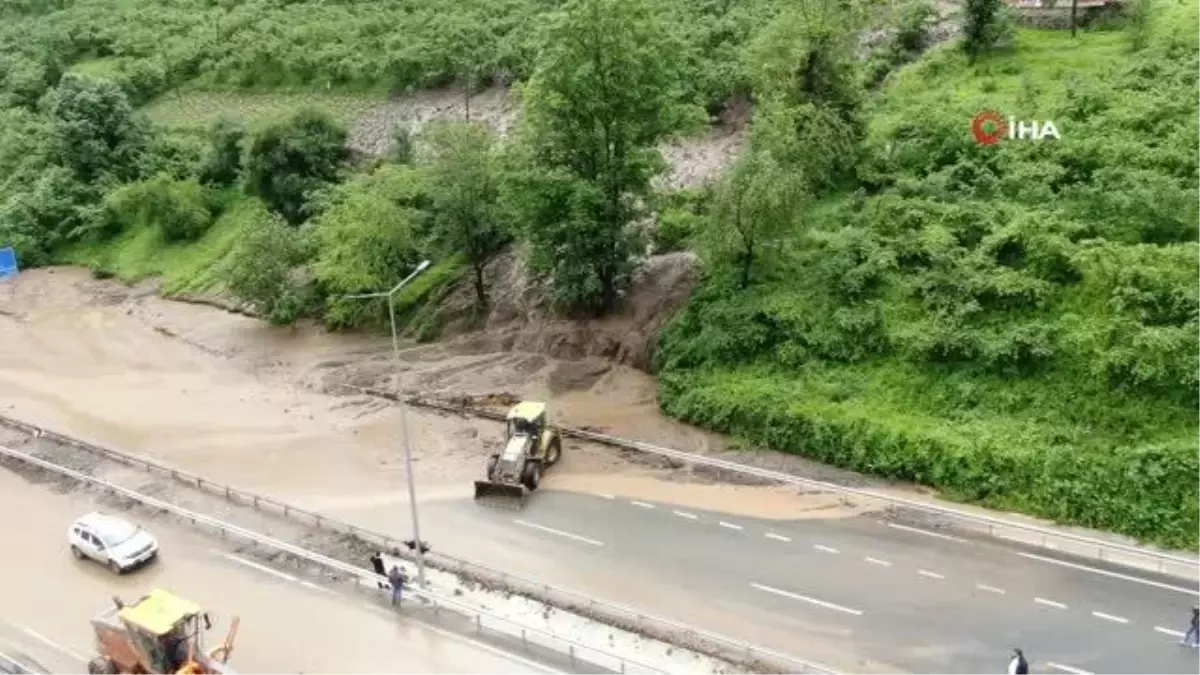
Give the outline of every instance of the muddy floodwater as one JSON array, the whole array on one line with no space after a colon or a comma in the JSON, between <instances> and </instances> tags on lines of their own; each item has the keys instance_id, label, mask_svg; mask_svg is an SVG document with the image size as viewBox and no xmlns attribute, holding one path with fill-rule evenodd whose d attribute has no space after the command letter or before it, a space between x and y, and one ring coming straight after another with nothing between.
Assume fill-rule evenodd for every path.
<instances>
[{"instance_id":1,"label":"muddy floodwater","mask_svg":"<svg viewBox=\"0 0 1200 675\"><path fill-rule=\"evenodd\" d=\"M384 336L329 334L312 326L278 327L205 305L163 300L148 283L132 287L92 277L85 269L31 269L0 288L0 412L102 443L148 455L209 477L282 497L314 502L392 500L403 478L397 408L375 398L354 393L354 386L390 387L396 383L389 345ZM467 338L448 343L405 348L399 386L422 393L483 395L501 393L549 400L552 419L693 451L724 451L722 439L663 418L656 410L654 380L642 372L592 359L567 362L532 353L485 351L478 340ZM828 494L799 494L792 488L716 484L711 478L632 461L611 448L568 440L564 460L543 481L546 488L606 493L769 518L838 517L860 512ZM413 409L408 420L422 500L469 495L471 481L481 476L486 456L500 445L502 430L495 423Z\"/></svg>"}]
</instances>

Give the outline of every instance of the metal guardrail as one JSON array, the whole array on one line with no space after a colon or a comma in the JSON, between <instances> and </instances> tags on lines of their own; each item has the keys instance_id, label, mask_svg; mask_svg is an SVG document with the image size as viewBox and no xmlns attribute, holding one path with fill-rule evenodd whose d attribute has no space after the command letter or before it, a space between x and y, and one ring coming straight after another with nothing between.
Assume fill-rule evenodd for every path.
<instances>
[{"instance_id":1,"label":"metal guardrail","mask_svg":"<svg viewBox=\"0 0 1200 675\"><path fill-rule=\"evenodd\" d=\"M1200 559L1068 533L994 517L969 513L946 507L884 494L871 490L848 487L779 471L755 467L713 457L704 456L633 440L561 425L552 425L564 436L641 452L691 464L738 473L763 479L867 499L940 517L998 538L1002 532L1009 531L1029 536L1027 543L1049 549L1062 551L1058 544L1069 542L1075 545L1071 553L1091 556L1103 561L1152 569L1161 573L1193 579L1200 573ZM502 414L465 405L456 405L410 396L405 401L411 405L499 421L505 420ZM394 394L366 388L351 387L365 393L394 401L398 398ZM1145 564L1132 565L1121 557L1140 561ZM1187 574L1179 574L1182 568Z\"/></svg>"},{"instance_id":2,"label":"metal guardrail","mask_svg":"<svg viewBox=\"0 0 1200 675\"><path fill-rule=\"evenodd\" d=\"M330 570L344 574L359 586L359 580L369 581L368 588L374 588L376 583L387 579L373 572L288 543L160 500L7 447L0 445L0 455L10 457L97 487L153 508L174 514L196 525L212 528L224 536L229 535L246 540L257 546L262 546L280 551ZM479 608L418 587L412 587L407 593L426 601L436 613L444 609L460 614L470 620L481 633L486 627L511 636L519 636L525 644L531 642L569 656L572 662L583 659L592 664L607 667L611 664L613 672L633 672L662 673L667 672L607 651L586 645L554 633L485 611ZM496 624L504 628L485 625Z\"/></svg>"},{"instance_id":3,"label":"metal guardrail","mask_svg":"<svg viewBox=\"0 0 1200 675\"><path fill-rule=\"evenodd\" d=\"M435 551L425 553L426 564L441 570L465 576L486 585L496 585L554 607L735 664L747 672L813 674L832 674L838 672L829 666L637 610ZM402 557L411 558L412 554L401 539L355 526L269 497L213 481L132 453L116 451L0 414L0 424L88 452L99 454L122 464L158 473L190 486L257 509L269 509L289 518L303 519L315 526L355 537L380 549L399 551Z\"/></svg>"}]
</instances>

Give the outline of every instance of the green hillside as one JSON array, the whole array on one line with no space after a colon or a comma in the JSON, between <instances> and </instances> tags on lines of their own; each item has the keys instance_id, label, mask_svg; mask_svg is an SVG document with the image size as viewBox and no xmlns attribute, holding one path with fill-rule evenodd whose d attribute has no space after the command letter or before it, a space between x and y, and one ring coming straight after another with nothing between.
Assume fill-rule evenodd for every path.
<instances>
[{"instance_id":1,"label":"green hillside","mask_svg":"<svg viewBox=\"0 0 1200 675\"><path fill-rule=\"evenodd\" d=\"M375 2L162 0L11 0L0 4L0 246L14 245L24 266L70 261L127 279L162 275L166 292L231 291L278 323L314 316L334 329L370 325L387 316L383 306L337 298L389 286L427 257L440 261L406 292L401 311L409 332L427 340L439 334L437 303L456 284L469 283L481 312L490 300L482 270L514 241L528 246L530 270L547 278L563 316L594 317L612 309L645 251L690 248L700 253L706 276L688 306L669 326L656 359L663 411L680 419L837 465L936 487L948 496L1194 549L1200 531L1198 253L1197 2L1129 0L1123 15L1078 32L1012 28L999 0L974 0L959 16L966 37L945 41L946 23L928 0L380 0ZM505 143L478 122L448 121L421 130L420 145L402 128L376 130L397 140L391 156L365 159L347 151L348 126L390 95L454 83L469 91L509 83L523 120ZM662 142L753 104L749 149L716 184L701 190L659 190ZM978 143L971 120L987 109L1020 123L1053 122L1061 138Z\"/></svg>"},{"instance_id":2,"label":"green hillside","mask_svg":"<svg viewBox=\"0 0 1200 675\"><path fill-rule=\"evenodd\" d=\"M1197 536L1197 62L1196 3L1164 8L1145 50L1133 54L1123 33L1019 32L1016 50L970 65L960 51L944 48L897 74L870 108L870 130L855 186L816 207L782 241L774 269L757 287L743 291L718 269L668 334L661 356L664 411L682 419L830 463L938 487L951 497L1193 547ZM1023 120L1054 120L1063 138L978 145L970 134L970 119L986 108Z\"/></svg>"}]
</instances>

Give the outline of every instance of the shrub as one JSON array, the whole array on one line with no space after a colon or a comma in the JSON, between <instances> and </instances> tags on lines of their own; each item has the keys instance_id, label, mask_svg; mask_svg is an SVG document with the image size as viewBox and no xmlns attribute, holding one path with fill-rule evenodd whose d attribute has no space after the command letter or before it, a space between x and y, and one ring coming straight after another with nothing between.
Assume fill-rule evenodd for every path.
<instances>
[{"instance_id":1,"label":"shrub","mask_svg":"<svg viewBox=\"0 0 1200 675\"><path fill-rule=\"evenodd\" d=\"M166 240L172 242L197 240L212 223L212 215L208 207L209 202L204 187L192 180L177 180L166 174L160 174L147 181L125 185L106 196L104 206L107 221L106 234L112 234L129 226L151 226L160 228Z\"/></svg>"},{"instance_id":2,"label":"shrub","mask_svg":"<svg viewBox=\"0 0 1200 675\"><path fill-rule=\"evenodd\" d=\"M248 209L243 216L238 241L224 270L223 276L230 290L241 299L251 302L270 322L283 324L293 322L312 306L312 294L302 272L296 269L308 259L309 249L303 233L289 226L278 217L262 208Z\"/></svg>"},{"instance_id":3,"label":"shrub","mask_svg":"<svg viewBox=\"0 0 1200 675\"><path fill-rule=\"evenodd\" d=\"M313 214L311 202L315 192L338 180L348 153L346 146L347 132L324 114L313 110L302 110L286 121L268 127L253 138L248 154L246 171L248 183L266 203L289 223L295 225L301 223Z\"/></svg>"}]
</instances>

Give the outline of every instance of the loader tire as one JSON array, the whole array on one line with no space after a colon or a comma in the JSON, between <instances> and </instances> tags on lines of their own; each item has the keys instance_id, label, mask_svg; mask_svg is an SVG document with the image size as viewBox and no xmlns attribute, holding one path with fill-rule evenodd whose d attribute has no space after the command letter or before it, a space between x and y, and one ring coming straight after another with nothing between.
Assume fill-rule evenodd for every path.
<instances>
[{"instance_id":1,"label":"loader tire","mask_svg":"<svg viewBox=\"0 0 1200 675\"><path fill-rule=\"evenodd\" d=\"M540 464L536 462L531 461L526 463L521 476L521 482L531 492L537 489L540 482L541 468Z\"/></svg>"},{"instance_id":2,"label":"loader tire","mask_svg":"<svg viewBox=\"0 0 1200 675\"><path fill-rule=\"evenodd\" d=\"M546 466L554 466L561 459L562 453L561 438L556 435L552 438L547 451L546 462Z\"/></svg>"},{"instance_id":3,"label":"loader tire","mask_svg":"<svg viewBox=\"0 0 1200 675\"><path fill-rule=\"evenodd\" d=\"M486 476L489 481L495 482L495 473L499 458L495 455L492 455L488 460L486 466Z\"/></svg>"},{"instance_id":4,"label":"loader tire","mask_svg":"<svg viewBox=\"0 0 1200 675\"><path fill-rule=\"evenodd\" d=\"M96 656L87 663L87 672L91 675L112 675L118 672L117 666L111 659L101 656Z\"/></svg>"}]
</instances>

